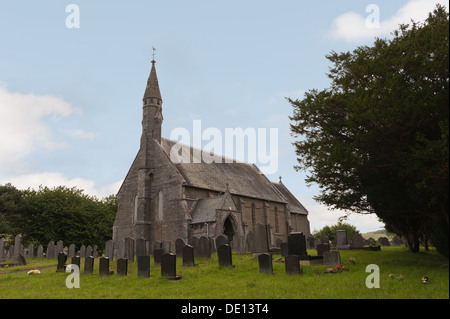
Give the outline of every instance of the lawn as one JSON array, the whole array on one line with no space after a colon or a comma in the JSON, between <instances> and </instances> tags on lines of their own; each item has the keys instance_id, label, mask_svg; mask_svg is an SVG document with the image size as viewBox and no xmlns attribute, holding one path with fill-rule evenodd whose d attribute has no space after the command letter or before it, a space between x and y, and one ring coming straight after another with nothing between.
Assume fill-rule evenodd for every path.
<instances>
[{"instance_id":1,"label":"lawn","mask_svg":"<svg viewBox=\"0 0 450 319\"><path fill-rule=\"evenodd\" d=\"M197 267L183 267L181 257L177 261L177 274L181 276L181 280L171 281L160 278L160 267L154 265L152 258L151 265L150 278L137 278L137 263L128 263L129 276L119 277L115 276L103 277L98 276L98 258L95 262L94 275L83 275L84 259L81 263L80 288L68 289L65 284L68 273L56 273L56 260L30 260L26 266L7 268L0 268L0 299L118 299L142 298L157 299L333 299L449 299L449 278L448 259L442 257L434 251L412 254L402 247L383 247L380 252L359 250L340 251L342 263L347 270L340 273L326 274L327 266L302 266L303 274L296 276L285 275L284 263L275 261L280 255L273 255L274 275L258 273L258 260L248 255L233 255L234 268L219 267L216 253L210 260L196 259ZM366 288L366 279L371 273L365 272L368 264L377 264L380 270L380 288ZM24 270L48 267L40 270L41 275L29 275ZM424 276L429 277L429 283L424 285L420 279ZM116 270L116 262L110 262L110 269ZM347 263L350 257L354 258L355 264ZM317 251L311 250L308 254L315 255ZM401 275L403 280L396 279Z\"/></svg>"}]
</instances>

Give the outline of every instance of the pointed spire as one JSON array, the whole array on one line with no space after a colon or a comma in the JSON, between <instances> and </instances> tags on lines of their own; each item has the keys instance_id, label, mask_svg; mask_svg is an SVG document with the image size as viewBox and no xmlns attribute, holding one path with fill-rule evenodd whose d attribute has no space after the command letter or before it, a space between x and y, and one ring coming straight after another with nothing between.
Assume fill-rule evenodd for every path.
<instances>
[{"instance_id":1,"label":"pointed spire","mask_svg":"<svg viewBox=\"0 0 450 319\"><path fill-rule=\"evenodd\" d=\"M149 78L148 79L146 88L143 99L144 101L147 99L159 99L161 102L162 100L159 88L158 80L156 72L155 64L155 60L152 60L152 66Z\"/></svg>"}]
</instances>

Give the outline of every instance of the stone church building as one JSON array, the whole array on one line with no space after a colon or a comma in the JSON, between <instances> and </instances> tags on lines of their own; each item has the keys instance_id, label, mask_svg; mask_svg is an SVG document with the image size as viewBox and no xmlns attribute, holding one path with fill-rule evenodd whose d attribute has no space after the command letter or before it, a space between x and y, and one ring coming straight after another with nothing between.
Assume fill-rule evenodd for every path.
<instances>
[{"instance_id":1,"label":"stone church building","mask_svg":"<svg viewBox=\"0 0 450 319\"><path fill-rule=\"evenodd\" d=\"M136 239L142 238L150 242L170 241L173 248L176 238L182 238L187 243L191 238L205 236L215 238L222 234L227 235L234 250L245 251L248 234L259 224L266 225L269 245L274 246L281 241L286 243L289 232L303 232L306 236L310 236L310 230L307 211L282 182L271 182L255 165L240 162L204 163L195 163L192 159L194 148L188 147L192 161L177 163L171 160L170 151L176 142L161 137L161 129L163 121L162 108L163 103L159 87L154 59L143 98L143 109L142 132L139 150L118 193L118 209L113 228L113 240L117 242L128 237Z\"/></svg>"}]
</instances>

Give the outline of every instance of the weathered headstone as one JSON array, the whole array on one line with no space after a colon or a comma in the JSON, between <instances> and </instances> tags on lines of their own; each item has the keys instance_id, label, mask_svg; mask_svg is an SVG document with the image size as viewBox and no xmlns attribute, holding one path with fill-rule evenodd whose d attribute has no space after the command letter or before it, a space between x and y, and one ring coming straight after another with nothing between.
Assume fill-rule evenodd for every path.
<instances>
[{"instance_id":1,"label":"weathered headstone","mask_svg":"<svg viewBox=\"0 0 450 319\"><path fill-rule=\"evenodd\" d=\"M99 256L97 249L98 249L97 245L94 245L92 256L95 258L98 258Z\"/></svg>"},{"instance_id":2,"label":"weathered headstone","mask_svg":"<svg viewBox=\"0 0 450 319\"><path fill-rule=\"evenodd\" d=\"M10 246L7 253L7 259L11 259L11 261L14 257L14 245L10 245Z\"/></svg>"},{"instance_id":3,"label":"weathered headstone","mask_svg":"<svg viewBox=\"0 0 450 319\"><path fill-rule=\"evenodd\" d=\"M191 237L189 240L189 245L191 245L194 249L194 255L197 256L198 256L199 252L199 239L196 237Z\"/></svg>"},{"instance_id":4,"label":"weathered headstone","mask_svg":"<svg viewBox=\"0 0 450 319\"><path fill-rule=\"evenodd\" d=\"M37 249L36 257L39 258L39 259L44 257L43 252L43 248L42 244L40 244Z\"/></svg>"},{"instance_id":5,"label":"weathered headstone","mask_svg":"<svg viewBox=\"0 0 450 319\"><path fill-rule=\"evenodd\" d=\"M324 265L332 266L336 266L341 264L340 254L339 251L325 251L323 255L323 261Z\"/></svg>"},{"instance_id":6,"label":"weathered headstone","mask_svg":"<svg viewBox=\"0 0 450 319\"><path fill-rule=\"evenodd\" d=\"M5 240L6 242L5 238L0 238L0 261L4 261L6 259L5 248Z\"/></svg>"},{"instance_id":7,"label":"weathered headstone","mask_svg":"<svg viewBox=\"0 0 450 319\"><path fill-rule=\"evenodd\" d=\"M161 263L161 258L164 253L164 250L161 248L155 248L153 251L154 264L156 265L160 265Z\"/></svg>"},{"instance_id":8,"label":"weathered headstone","mask_svg":"<svg viewBox=\"0 0 450 319\"><path fill-rule=\"evenodd\" d=\"M48 259L54 259L55 257L54 253L55 249L55 245L53 241L50 241L48 244L47 248L46 257Z\"/></svg>"},{"instance_id":9,"label":"weathered headstone","mask_svg":"<svg viewBox=\"0 0 450 319\"><path fill-rule=\"evenodd\" d=\"M17 235L16 235L14 243L14 249L13 256L11 259L15 261L18 261L19 254L23 253L22 248L22 236L23 235L19 234Z\"/></svg>"},{"instance_id":10,"label":"weathered headstone","mask_svg":"<svg viewBox=\"0 0 450 319\"><path fill-rule=\"evenodd\" d=\"M164 251L164 253L171 253L172 251L172 246L170 241L163 241L161 247L162 245L162 247Z\"/></svg>"},{"instance_id":11,"label":"weathered headstone","mask_svg":"<svg viewBox=\"0 0 450 319\"><path fill-rule=\"evenodd\" d=\"M32 243L30 243L28 247L28 251L27 256L28 259L34 259L34 244Z\"/></svg>"},{"instance_id":12,"label":"weathered headstone","mask_svg":"<svg viewBox=\"0 0 450 319\"><path fill-rule=\"evenodd\" d=\"M58 255L57 259L58 261L57 268L56 272L65 272L66 268L67 254L63 252L59 252Z\"/></svg>"},{"instance_id":13,"label":"weathered headstone","mask_svg":"<svg viewBox=\"0 0 450 319\"><path fill-rule=\"evenodd\" d=\"M128 268L127 270L128 264L128 260L124 258L121 258L117 259L117 276L126 276L128 273Z\"/></svg>"},{"instance_id":14,"label":"weathered headstone","mask_svg":"<svg viewBox=\"0 0 450 319\"><path fill-rule=\"evenodd\" d=\"M252 233L249 239L250 239L251 243L250 242L251 252L254 254L267 253L269 252L268 229L268 225L258 224L254 227L253 228Z\"/></svg>"},{"instance_id":15,"label":"weathered headstone","mask_svg":"<svg viewBox=\"0 0 450 319\"><path fill-rule=\"evenodd\" d=\"M179 257L183 257L183 248L185 245L185 243L183 239L181 238L177 238L175 241L175 248L176 256Z\"/></svg>"},{"instance_id":16,"label":"weathered headstone","mask_svg":"<svg viewBox=\"0 0 450 319\"><path fill-rule=\"evenodd\" d=\"M127 258L129 262L134 262L134 239L132 238L125 238L125 258Z\"/></svg>"},{"instance_id":17,"label":"weathered headstone","mask_svg":"<svg viewBox=\"0 0 450 319\"><path fill-rule=\"evenodd\" d=\"M285 257L285 268L286 274L291 275L299 275L300 273L299 255L289 255Z\"/></svg>"},{"instance_id":18,"label":"weathered headstone","mask_svg":"<svg viewBox=\"0 0 450 319\"><path fill-rule=\"evenodd\" d=\"M280 244L280 252L282 257L286 257L288 254L288 243L284 243L284 242Z\"/></svg>"},{"instance_id":19,"label":"weathered headstone","mask_svg":"<svg viewBox=\"0 0 450 319\"><path fill-rule=\"evenodd\" d=\"M59 240L56 245L56 255L57 257L59 253L62 252L63 252L64 244L63 246L63 241L61 240Z\"/></svg>"},{"instance_id":20,"label":"weathered headstone","mask_svg":"<svg viewBox=\"0 0 450 319\"><path fill-rule=\"evenodd\" d=\"M259 268L259 272L263 273L272 274L273 274L272 255L270 254L260 254L258 257Z\"/></svg>"},{"instance_id":21,"label":"weathered headstone","mask_svg":"<svg viewBox=\"0 0 450 319\"><path fill-rule=\"evenodd\" d=\"M211 250L209 240L207 237L203 236L199 239L199 257L206 259L210 259L211 257Z\"/></svg>"},{"instance_id":22,"label":"weathered headstone","mask_svg":"<svg viewBox=\"0 0 450 319\"><path fill-rule=\"evenodd\" d=\"M72 264L73 264L77 265L80 270L81 268L80 269L81 260L79 256L74 256L73 258L72 256L71 263Z\"/></svg>"},{"instance_id":23,"label":"weathered headstone","mask_svg":"<svg viewBox=\"0 0 450 319\"><path fill-rule=\"evenodd\" d=\"M85 245L82 245L80 248L79 255L81 258L85 258L86 256L86 249Z\"/></svg>"},{"instance_id":24,"label":"weathered headstone","mask_svg":"<svg viewBox=\"0 0 450 319\"><path fill-rule=\"evenodd\" d=\"M166 253L162 255L161 260L161 277L163 278L167 278L173 280L179 279L176 274L176 255L170 253Z\"/></svg>"},{"instance_id":25,"label":"weathered headstone","mask_svg":"<svg viewBox=\"0 0 450 319\"><path fill-rule=\"evenodd\" d=\"M86 257L89 257L93 256L93 251L91 246L89 244L86 248L86 252L85 253Z\"/></svg>"},{"instance_id":26,"label":"weathered headstone","mask_svg":"<svg viewBox=\"0 0 450 319\"><path fill-rule=\"evenodd\" d=\"M101 257L99 260L99 275L102 276L108 276L109 274L109 258L105 257Z\"/></svg>"},{"instance_id":27,"label":"weathered headstone","mask_svg":"<svg viewBox=\"0 0 450 319\"><path fill-rule=\"evenodd\" d=\"M347 235L345 230L337 230L336 233L336 249L348 250L350 247L349 243L348 245Z\"/></svg>"},{"instance_id":28,"label":"weathered headstone","mask_svg":"<svg viewBox=\"0 0 450 319\"><path fill-rule=\"evenodd\" d=\"M330 244L329 237L327 235L323 234L321 237L320 241L321 243Z\"/></svg>"},{"instance_id":29,"label":"weathered headstone","mask_svg":"<svg viewBox=\"0 0 450 319\"><path fill-rule=\"evenodd\" d=\"M95 260L93 256L87 256L86 258L85 256L84 273L85 274L93 274L94 262Z\"/></svg>"},{"instance_id":30,"label":"weathered headstone","mask_svg":"<svg viewBox=\"0 0 450 319\"><path fill-rule=\"evenodd\" d=\"M291 233L288 237L288 254L290 255L305 256L307 255L306 246L306 242L304 234L300 232L296 232L298 233Z\"/></svg>"},{"instance_id":31,"label":"weathered headstone","mask_svg":"<svg viewBox=\"0 0 450 319\"><path fill-rule=\"evenodd\" d=\"M363 247L363 238L360 233L355 233L352 238L352 243L351 248L354 249L359 249Z\"/></svg>"},{"instance_id":32,"label":"weathered headstone","mask_svg":"<svg viewBox=\"0 0 450 319\"><path fill-rule=\"evenodd\" d=\"M76 245L73 244L69 245L69 248L68 257L71 258L75 257L75 246Z\"/></svg>"},{"instance_id":33,"label":"weathered headstone","mask_svg":"<svg viewBox=\"0 0 450 319\"><path fill-rule=\"evenodd\" d=\"M217 249L221 246L227 244L229 244L229 241L227 236L223 234L222 234L218 236L217 237L215 241L216 245L216 249Z\"/></svg>"},{"instance_id":34,"label":"weathered headstone","mask_svg":"<svg viewBox=\"0 0 450 319\"><path fill-rule=\"evenodd\" d=\"M227 244L220 246L217 251L219 266L226 267L232 267L232 258L231 247Z\"/></svg>"},{"instance_id":35,"label":"weathered headstone","mask_svg":"<svg viewBox=\"0 0 450 319\"><path fill-rule=\"evenodd\" d=\"M183 248L183 266L189 267L194 266L195 266L194 259L194 248L190 245L185 245Z\"/></svg>"},{"instance_id":36,"label":"weathered headstone","mask_svg":"<svg viewBox=\"0 0 450 319\"><path fill-rule=\"evenodd\" d=\"M114 255L114 242L111 240L107 240L105 244L105 257L109 258L110 261L113 261Z\"/></svg>"},{"instance_id":37,"label":"weathered headstone","mask_svg":"<svg viewBox=\"0 0 450 319\"><path fill-rule=\"evenodd\" d=\"M143 278L149 278L150 276L150 256L142 255L137 255L137 259L138 277Z\"/></svg>"},{"instance_id":38,"label":"weathered headstone","mask_svg":"<svg viewBox=\"0 0 450 319\"><path fill-rule=\"evenodd\" d=\"M125 240L123 239L117 242L117 246L116 259L126 259L125 254Z\"/></svg>"},{"instance_id":39,"label":"weathered headstone","mask_svg":"<svg viewBox=\"0 0 450 319\"><path fill-rule=\"evenodd\" d=\"M330 251L330 244L321 243L316 246L317 254L319 256L323 256L323 253L326 251Z\"/></svg>"},{"instance_id":40,"label":"weathered headstone","mask_svg":"<svg viewBox=\"0 0 450 319\"><path fill-rule=\"evenodd\" d=\"M141 238L137 238L139 239L136 239L136 256L145 256L146 254L146 246L145 239Z\"/></svg>"},{"instance_id":41,"label":"weathered headstone","mask_svg":"<svg viewBox=\"0 0 450 319\"><path fill-rule=\"evenodd\" d=\"M313 237L308 237L306 242L307 244L307 248L310 249L315 249L315 238Z\"/></svg>"}]
</instances>

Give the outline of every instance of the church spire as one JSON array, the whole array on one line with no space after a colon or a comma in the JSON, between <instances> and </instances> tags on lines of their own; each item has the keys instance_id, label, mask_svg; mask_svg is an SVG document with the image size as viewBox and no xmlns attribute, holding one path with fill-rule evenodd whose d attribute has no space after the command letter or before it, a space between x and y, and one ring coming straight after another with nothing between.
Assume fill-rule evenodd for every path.
<instances>
[{"instance_id":1,"label":"church spire","mask_svg":"<svg viewBox=\"0 0 450 319\"><path fill-rule=\"evenodd\" d=\"M152 66L150 74L148 79L146 88L143 99L144 103L144 105L152 103L159 105L161 104L162 100L159 88L158 79L157 77L155 65L156 61L154 59L150 62L152 62ZM154 99L159 100L159 104L157 101L152 101L147 99Z\"/></svg>"}]
</instances>

